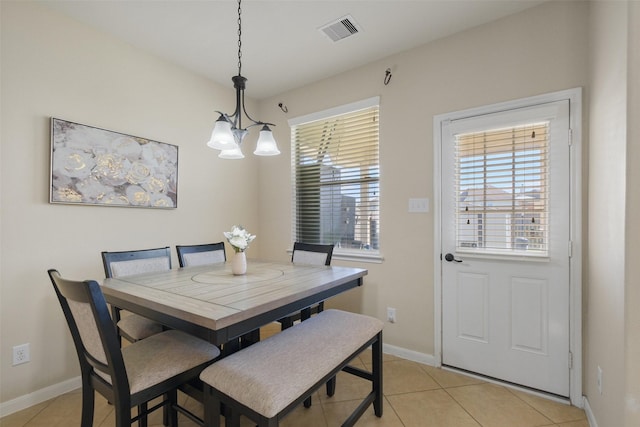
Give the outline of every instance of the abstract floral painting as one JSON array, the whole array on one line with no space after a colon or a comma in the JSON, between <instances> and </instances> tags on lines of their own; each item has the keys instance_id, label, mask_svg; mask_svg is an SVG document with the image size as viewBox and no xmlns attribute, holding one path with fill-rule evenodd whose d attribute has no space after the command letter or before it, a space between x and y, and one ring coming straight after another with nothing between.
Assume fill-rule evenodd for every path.
<instances>
[{"instance_id":1,"label":"abstract floral painting","mask_svg":"<svg viewBox=\"0 0 640 427\"><path fill-rule=\"evenodd\" d=\"M50 203L120 206L154 208L177 208L178 146L58 119L51 118L51 182Z\"/></svg>"}]
</instances>

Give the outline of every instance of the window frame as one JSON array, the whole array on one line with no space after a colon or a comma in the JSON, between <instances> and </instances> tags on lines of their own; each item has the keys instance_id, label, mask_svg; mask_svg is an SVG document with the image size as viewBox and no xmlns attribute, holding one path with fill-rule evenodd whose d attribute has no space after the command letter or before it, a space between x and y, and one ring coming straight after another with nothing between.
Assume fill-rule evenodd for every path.
<instances>
[{"instance_id":1,"label":"window frame","mask_svg":"<svg viewBox=\"0 0 640 427\"><path fill-rule=\"evenodd\" d=\"M291 248L296 239L297 225L295 220L297 209L297 190L296 179L297 175L296 150L296 140L293 134L295 127L308 123L328 119L332 117L349 114L361 110L373 107L380 107L380 96L373 97L347 104L290 119L288 123L292 131L291 144L292 186L292 193L291 198L292 202L293 220L291 233ZM380 249L380 234L378 231L378 249L364 249L346 248L336 245L333 254L333 259L352 261L358 261L376 263L382 262L383 258ZM381 207L380 198L380 183L381 179L380 174L379 142L380 132L378 120L378 200L377 213L379 222ZM380 230L380 226L378 222L378 230ZM291 253L292 249L287 250Z\"/></svg>"}]
</instances>

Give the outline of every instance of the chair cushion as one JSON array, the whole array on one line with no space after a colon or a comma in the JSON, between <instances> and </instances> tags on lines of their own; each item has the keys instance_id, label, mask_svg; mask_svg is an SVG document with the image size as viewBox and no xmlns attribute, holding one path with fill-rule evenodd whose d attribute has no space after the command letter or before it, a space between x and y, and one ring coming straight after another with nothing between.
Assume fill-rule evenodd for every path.
<instances>
[{"instance_id":1,"label":"chair cushion","mask_svg":"<svg viewBox=\"0 0 640 427\"><path fill-rule=\"evenodd\" d=\"M145 273L149 272L164 271L170 270L170 257L156 257L154 258L137 259L124 261L115 261L110 264L113 277L117 277L126 276Z\"/></svg>"},{"instance_id":2,"label":"chair cushion","mask_svg":"<svg viewBox=\"0 0 640 427\"><path fill-rule=\"evenodd\" d=\"M116 325L129 336L136 341L144 339L158 333L162 332L163 329L161 324L155 322L147 318L133 313L125 312L120 312L123 314L121 319Z\"/></svg>"},{"instance_id":3,"label":"chair cushion","mask_svg":"<svg viewBox=\"0 0 640 427\"><path fill-rule=\"evenodd\" d=\"M325 265L328 254L321 252L315 252L300 250L294 250L293 255L292 262L296 264L303 264L323 266Z\"/></svg>"},{"instance_id":4,"label":"chair cushion","mask_svg":"<svg viewBox=\"0 0 640 427\"><path fill-rule=\"evenodd\" d=\"M85 348L91 356L103 364L107 364L107 359L98 328L92 309L89 303L66 299L78 329L79 334Z\"/></svg>"},{"instance_id":5,"label":"chair cushion","mask_svg":"<svg viewBox=\"0 0 640 427\"><path fill-rule=\"evenodd\" d=\"M211 365L201 373L200 378L211 386L250 408L269 418L273 417L317 383L354 353L365 343L382 330L383 322L371 317L332 309L324 311L308 320L229 356Z\"/></svg>"},{"instance_id":6,"label":"chair cushion","mask_svg":"<svg viewBox=\"0 0 640 427\"><path fill-rule=\"evenodd\" d=\"M225 262L225 254L223 250L216 250L214 251L210 251L187 253L183 254L184 266L186 267L191 266L195 266L212 264L221 263Z\"/></svg>"},{"instance_id":7,"label":"chair cushion","mask_svg":"<svg viewBox=\"0 0 640 427\"><path fill-rule=\"evenodd\" d=\"M177 330L170 330L152 336L123 348L122 352L129 381L130 389L132 394L150 387L184 372L192 368L215 359L220 353L219 349L214 345L193 336Z\"/></svg>"}]
</instances>

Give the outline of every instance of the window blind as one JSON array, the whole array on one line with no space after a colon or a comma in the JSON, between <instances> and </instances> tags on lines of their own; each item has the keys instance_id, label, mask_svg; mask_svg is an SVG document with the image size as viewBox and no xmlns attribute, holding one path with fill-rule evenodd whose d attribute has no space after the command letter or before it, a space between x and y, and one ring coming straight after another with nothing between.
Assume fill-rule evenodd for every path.
<instances>
[{"instance_id":1,"label":"window blind","mask_svg":"<svg viewBox=\"0 0 640 427\"><path fill-rule=\"evenodd\" d=\"M333 244L338 247L362 250L378 250L379 220L379 105L375 105L291 126L292 156L292 168L294 187L293 198L294 218L293 240L308 243Z\"/></svg>"},{"instance_id":2,"label":"window blind","mask_svg":"<svg viewBox=\"0 0 640 427\"><path fill-rule=\"evenodd\" d=\"M549 122L543 122L455 135L456 150L455 193L457 244L457 250L504 253L516 252L520 255L547 256L548 252L549 212L549 156Z\"/></svg>"}]
</instances>

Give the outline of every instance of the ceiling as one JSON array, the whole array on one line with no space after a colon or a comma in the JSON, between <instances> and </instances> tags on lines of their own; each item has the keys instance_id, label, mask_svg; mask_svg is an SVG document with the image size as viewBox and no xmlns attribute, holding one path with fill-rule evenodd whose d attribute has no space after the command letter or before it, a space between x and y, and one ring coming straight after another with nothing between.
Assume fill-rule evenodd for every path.
<instances>
[{"instance_id":1,"label":"ceiling","mask_svg":"<svg viewBox=\"0 0 640 427\"><path fill-rule=\"evenodd\" d=\"M545 0L356 0L348 1L326 0L245 0L242 5L242 75L247 77L247 97L263 99L349 70L452 34L523 10L539 4ZM39 3L123 40L131 45L198 73L218 83L232 87L231 77L238 72L237 2L230 0L44 0ZM350 14L359 31L350 37L334 42L318 29ZM385 70L381 68L381 80Z\"/></svg>"}]
</instances>

